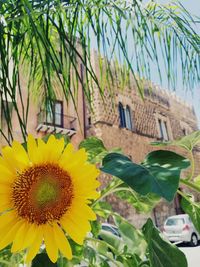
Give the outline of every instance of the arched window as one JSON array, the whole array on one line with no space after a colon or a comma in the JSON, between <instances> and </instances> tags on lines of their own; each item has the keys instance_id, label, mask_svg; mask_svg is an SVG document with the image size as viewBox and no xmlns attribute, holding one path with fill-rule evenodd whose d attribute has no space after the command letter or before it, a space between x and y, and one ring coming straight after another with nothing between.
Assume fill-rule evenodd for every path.
<instances>
[{"instance_id":1,"label":"arched window","mask_svg":"<svg viewBox=\"0 0 200 267\"><path fill-rule=\"evenodd\" d=\"M132 130L132 119L130 107L127 105L126 108L125 112L125 116L126 128L130 130Z\"/></svg>"},{"instance_id":2,"label":"arched window","mask_svg":"<svg viewBox=\"0 0 200 267\"><path fill-rule=\"evenodd\" d=\"M125 128L126 127L125 114L125 113L122 103L119 102L118 108L119 112L120 123L120 127Z\"/></svg>"}]
</instances>

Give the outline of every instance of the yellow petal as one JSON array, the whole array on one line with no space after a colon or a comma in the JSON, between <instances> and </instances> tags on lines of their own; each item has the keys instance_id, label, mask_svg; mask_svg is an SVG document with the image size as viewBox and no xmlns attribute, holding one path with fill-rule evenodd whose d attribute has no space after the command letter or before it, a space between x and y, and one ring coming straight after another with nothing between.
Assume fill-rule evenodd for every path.
<instances>
[{"instance_id":1,"label":"yellow petal","mask_svg":"<svg viewBox=\"0 0 200 267\"><path fill-rule=\"evenodd\" d=\"M67 165L71 160L74 153L74 148L72 144L70 143L69 143L64 150L59 160L59 163L61 167L66 167L66 163Z\"/></svg>"},{"instance_id":2,"label":"yellow petal","mask_svg":"<svg viewBox=\"0 0 200 267\"><path fill-rule=\"evenodd\" d=\"M2 230L1 229L5 227L6 226L11 224L12 225L16 220L15 212L14 211L10 211L8 212L7 212L1 215L0 218L0 231L2 232Z\"/></svg>"},{"instance_id":3,"label":"yellow petal","mask_svg":"<svg viewBox=\"0 0 200 267\"><path fill-rule=\"evenodd\" d=\"M59 249L66 258L70 260L72 259L72 253L70 245L65 235L64 234L64 233L60 227L56 224L54 224L53 227L55 240L57 245Z\"/></svg>"},{"instance_id":4,"label":"yellow petal","mask_svg":"<svg viewBox=\"0 0 200 267\"><path fill-rule=\"evenodd\" d=\"M28 228L27 223L26 225L25 220L22 225L21 225L17 231L14 239L13 242L11 250L12 253L14 253L18 251L21 251L23 248L23 246L25 238L27 238L26 235Z\"/></svg>"},{"instance_id":5,"label":"yellow petal","mask_svg":"<svg viewBox=\"0 0 200 267\"><path fill-rule=\"evenodd\" d=\"M41 242L42 244L43 236L42 227L38 227L36 233L36 237L32 244L31 245L27 253L25 261L26 263L30 263L36 255L38 252L40 248Z\"/></svg>"},{"instance_id":6,"label":"yellow petal","mask_svg":"<svg viewBox=\"0 0 200 267\"><path fill-rule=\"evenodd\" d=\"M11 202L9 196L5 194L6 195L1 195L0 206L0 212L5 212L3 211L10 210L12 207Z\"/></svg>"},{"instance_id":7,"label":"yellow petal","mask_svg":"<svg viewBox=\"0 0 200 267\"><path fill-rule=\"evenodd\" d=\"M38 158L37 147L36 141L34 137L32 135L28 135L27 142L27 146L28 154L29 158L32 163L36 163Z\"/></svg>"},{"instance_id":8,"label":"yellow petal","mask_svg":"<svg viewBox=\"0 0 200 267\"><path fill-rule=\"evenodd\" d=\"M0 182L0 196L2 194L6 194L7 195L11 193L11 189L12 190L10 185L6 184L1 184Z\"/></svg>"},{"instance_id":9,"label":"yellow petal","mask_svg":"<svg viewBox=\"0 0 200 267\"><path fill-rule=\"evenodd\" d=\"M47 155L46 153L47 161L50 162L58 161L61 156L62 153L64 148L65 143L64 142L64 138L58 139L56 139L54 135L51 135L48 140L47 145L46 143L46 147Z\"/></svg>"},{"instance_id":10,"label":"yellow petal","mask_svg":"<svg viewBox=\"0 0 200 267\"><path fill-rule=\"evenodd\" d=\"M80 149L76 152L70 155L72 156L69 159L63 158L63 163L66 162L66 166L68 170L69 171L74 168L76 169L78 166L81 170L83 166L86 163L87 159L87 154L84 148L83 148L81 149Z\"/></svg>"},{"instance_id":11,"label":"yellow petal","mask_svg":"<svg viewBox=\"0 0 200 267\"><path fill-rule=\"evenodd\" d=\"M64 140L63 138L59 139L56 139L54 135L51 135L48 140L47 143L45 143L40 139L38 139L38 152L40 155L40 160L43 162L57 162L59 159L61 155L64 148Z\"/></svg>"},{"instance_id":12,"label":"yellow petal","mask_svg":"<svg viewBox=\"0 0 200 267\"><path fill-rule=\"evenodd\" d=\"M12 183L15 177L15 175L4 165L0 165L0 183L8 184Z\"/></svg>"},{"instance_id":13,"label":"yellow petal","mask_svg":"<svg viewBox=\"0 0 200 267\"><path fill-rule=\"evenodd\" d=\"M15 141L13 141L12 146L13 153L15 153L18 161L21 162L25 166L29 165L29 160L28 155L24 148L19 142Z\"/></svg>"},{"instance_id":14,"label":"yellow petal","mask_svg":"<svg viewBox=\"0 0 200 267\"><path fill-rule=\"evenodd\" d=\"M12 243L13 239L14 239L18 229L20 228L23 223L24 222L20 220L10 227L9 225L8 228L9 229L5 229L4 227L4 232L5 234L1 236L0 243L0 250L2 249L11 243Z\"/></svg>"},{"instance_id":15,"label":"yellow petal","mask_svg":"<svg viewBox=\"0 0 200 267\"><path fill-rule=\"evenodd\" d=\"M37 225L33 224L28 224L27 222L28 227L27 227L28 229L26 233L26 234L25 238L26 237L22 246L22 250L28 247L30 247L30 246L33 242L35 239L37 235Z\"/></svg>"},{"instance_id":16,"label":"yellow petal","mask_svg":"<svg viewBox=\"0 0 200 267\"><path fill-rule=\"evenodd\" d=\"M80 210L82 215L83 213L88 219L89 220L96 220L96 215L91 208L86 205L83 204L81 205L80 206L79 212Z\"/></svg>"},{"instance_id":17,"label":"yellow petal","mask_svg":"<svg viewBox=\"0 0 200 267\"><path fill-rule=\"evenodd\" d=\"M69 236L77 243L81 245L83 244L84 239L86 235L86 232L81 229L80 230L77 222L77 224L73 222L66 216L67 217L63 217L60 222L62 226ZM78 232L77 230L78 228Z\"/></svg>"},{"instance_id":18,"label":"yellow petal","mask_svg":"<svg viewBox=\"0 0 200 267\"><path fill-rule=\"evenodd\" d=\"M43 228L44 234L44 240L47 253L51 261L54 263L57 261L58 255L58 249L55 243L55 240L53 232L53 227L47 224L46 225L45 224Z\"/></svg>"},{"instance_id":19,"label":"yellow petal","mask_svg":"<svg viewBox=\"0 0 200 267\"><path fill-rule=\"evenodd\" d=\"M25 151L22 146L18 142L14 141L13 143L13 147L8 147L8 146L2 149L3 160L5 164L8 168L10 170L14 173L15 173L24 169L29 163L30 162L26 159L28 158Z\"/></svg>"}]
</instances>

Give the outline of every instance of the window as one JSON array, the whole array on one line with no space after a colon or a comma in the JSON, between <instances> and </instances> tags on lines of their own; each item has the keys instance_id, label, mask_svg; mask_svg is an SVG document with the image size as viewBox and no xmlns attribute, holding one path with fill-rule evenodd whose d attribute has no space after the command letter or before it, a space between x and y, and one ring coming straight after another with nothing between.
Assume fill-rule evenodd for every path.
<instances>
[{"instance_id":1,"label":"window","mask_svg":"<svg viewBox=\"0 0 200 267\"><path fill-rule=\"evenodd\" d=\"M126 126L125 116L125 112L122 104L120 102L118 106L119 111L120 125L120 127L125 128Z\"/></svg>"},{"instance_id":2,"label":"window","mask_svg":"<svg viewBox=\"0 0 200 267\"><path fill-rule=\"evenodd\" d=\"M131 112L130 108L127 104L125 112L125 118L126 128L130 130L132 130L132 125Z\"/></svg>"},{"instance_id":3,"label":"window","mask_svg":"<svg viewBox=\"0 0 200 267\"><path fill-rule=\"evenodd\" d=\"M123 103L119 103L118 107L119 111L120 125L120 127L130 129L128 130L132 130L132 121L131 110L129 106L127 105L125 109L122 104Z\"/></svg>"},{"instance_id":4,"label":"window","mask_svg":"<svg viewBox=\"0 0 200 267\"><path fill-rule=\"evenodd\" d=\"M49 102L47 103L46 118L46 122L49 124L56 126L63 127L63 102L61 101L56 100L56 101Z\"/></svg>"},{"instance_id":5,"label":"window","mask_svg":"<svg viewBox=\"0 0 200 267\"><path fill-rule=\"evenodd\" d=\"M169 140L169 136L168 131L167 122L161 119L158 119L159 128L160 136L161 139L167 141Z\"/></svg>"}]
</instances>

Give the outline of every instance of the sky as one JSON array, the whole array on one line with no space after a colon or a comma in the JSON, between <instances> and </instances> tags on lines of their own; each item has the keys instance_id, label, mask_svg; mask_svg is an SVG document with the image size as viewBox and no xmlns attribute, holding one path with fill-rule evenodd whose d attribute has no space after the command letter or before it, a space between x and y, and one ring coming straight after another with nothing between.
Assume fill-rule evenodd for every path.
<instances>
[{"instance_id":1,"label":"sky","mask_svg":"<svg viewBox=\"0 0 200 267\"><path fill-rule=\"evenodd\" d=\"M198 126L200 130L200 84L195 88L184 89L182 83L181 79L181 75L180 75L177 80L177 84L175 90L175 94L179 96L181 99L194 107L198 122ZM165 67L164 66L164 62L162 65L162 61L161 59L160 64L162 79L162 84L161 84L159 76L155 62L154 64L153 62L151 66L150 64L151 72L151 78L152 82L156 84L161 85L161 88L168 90L168 84L166 72L164 71ZM179 0L179 1L190 13L192 15L200 17L200 0ZM166 4L174 1L172 0L153 0L159 3ZM92 44L96 49L96 44L94 40L96 40L94 36L91 36ZM132 44L130 41L128 44L128 51L130 51L131 53L132 48ZM158 52L158 57L162 59L162 54L160 51L160 57L159 54L159 50ZM144 4L150 1L151 0L142 0ZM200 24L197 29L200 35ZM179 69L179 66L177 66L177 69ZM124 28L125 30L125 26L124 24ZM174 0L175 3L176 0ZM180 64L182 63L177 63Z\"/></svg>"},{"instance_id":2,"label":"sky","mask_svg":"<svg viewBox=\"0 0 200 267\"><path fill-rule=\"evenodd\" d=\"M195 111L198 121L199 129L200 127L200 84L195 88L194 88L187 90L187 91L183 89L181 84L182 83L178 82L176 91L175 93L182 99L188 103L194 106ZM179 0L184 7L192 14L200 17L200 0ZM155 76L152 75L152 79L155 83L159 84L160 82L157 74L153 75ZM168 3L171 1L167 0L157 0L158 3ZM163 84L164 87L167 88L167 84ZM200 25L199 27L199 34L200 32Z\"/></svg>"}]
</instances>

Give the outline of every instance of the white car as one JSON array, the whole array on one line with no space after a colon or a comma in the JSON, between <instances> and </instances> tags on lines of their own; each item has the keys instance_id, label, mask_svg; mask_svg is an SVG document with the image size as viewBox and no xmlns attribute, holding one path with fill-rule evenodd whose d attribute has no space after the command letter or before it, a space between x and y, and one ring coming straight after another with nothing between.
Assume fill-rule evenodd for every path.
<instances>
[{"instance_id":1,"label":"white car","mask_svg":"<svg viewBox=\"0 0 200 267\"><path fill-rule=\"evenodd\" d=\"M198 244L198 240L200 240L200 236L194 226L190 218L187 214L182 214L180 215L179 215L168 217L164 224L163 231L163 235L171 242L189 242L191 246L197 246Z\"/></svg>"}]
</instances>

